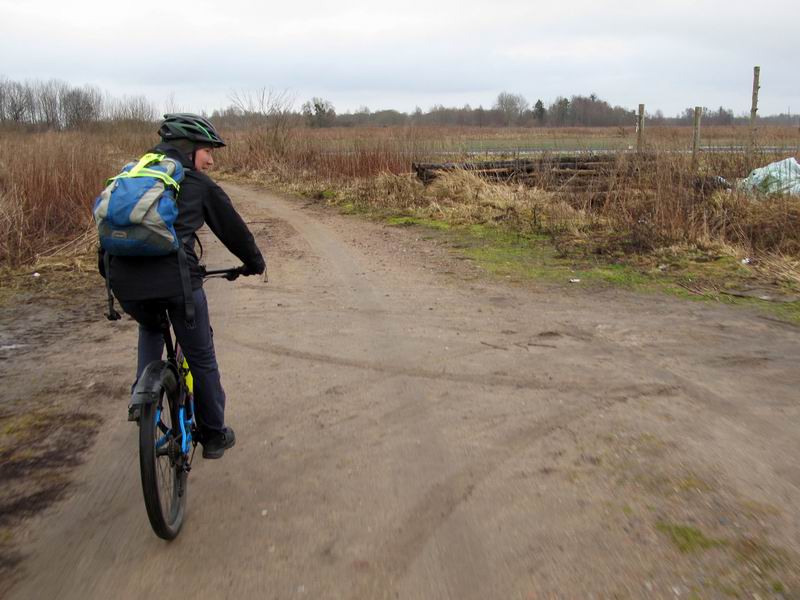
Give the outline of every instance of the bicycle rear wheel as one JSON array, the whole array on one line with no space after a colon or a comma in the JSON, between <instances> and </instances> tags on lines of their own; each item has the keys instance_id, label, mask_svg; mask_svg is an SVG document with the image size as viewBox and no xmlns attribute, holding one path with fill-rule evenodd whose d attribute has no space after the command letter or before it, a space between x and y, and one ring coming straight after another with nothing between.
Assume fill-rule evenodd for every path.
<instances>
[{"instance_id":1,"label":"bicycle rear wheel","mask_svg":"<svg viewBox=\"0 0 800 600\"><path fill-rule=\"evenodd\" d=\"M186 504L187 472L183 469L179 435L178 411L174 402L170 401L166 392L167 387L162 383L158 402L143 405L139 422L139 446L141 477L144 500L149 520L156 535L163 539L170 540L177 536L183 523ZM174 377L166 368L162 377Z\"/></svg>"}]
</instances>

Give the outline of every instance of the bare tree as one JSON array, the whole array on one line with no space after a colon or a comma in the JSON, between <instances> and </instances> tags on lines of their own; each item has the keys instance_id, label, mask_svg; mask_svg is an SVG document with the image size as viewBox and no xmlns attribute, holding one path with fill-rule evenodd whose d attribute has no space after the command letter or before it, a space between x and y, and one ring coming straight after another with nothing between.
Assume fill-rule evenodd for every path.
<instances>
[{"instance_id":1,"label":"bare tree","mask_svg":"<svg viewBox=\"0 0 800 600\"><path fill-rule=\"evenodd\" d=\"M105 102L108 109L108 117L112 120L118 121L139 122L152 122L156 120L156 107L144 96L127 96L120 99L110 99Z\"/></svg>"},{"instance_id":2,"label":"bare tree","mask_svg":"<svg viewBox=\"0 0 800 600\"><path fill-rule=\"evenodd\" d=\"M503 116L505 124L509 126L517 123L522 115L528 108L528 102L522 95L509 93L504 91L499 94L494 105L494 109L500 112Z\"/></svg>"},{"instance_id":3,"label":"bare tree","mask_svg":"<svg viewBox=\"0 0 800 600\"><path fill-rule=\"evenodd\" d=\"M309 101L305 102L302 107L302 112L310 126L315 127L329 127L335 125L336 113L333 104L329 101L318 97L314 97Z\"/></svg>"},{"instance_id":4,"label":"bare tree","mask_svg":"<svg viewBox=\"0 0 800 600\"><path fill-rule=\"evenodd\" d=\"M168 95L165 101L164 108L165 114L176 113L181 112L181 109L177 103L175 99L175 94L172 90Z\"/></svg>"},{"instance_id":5,"label":"bare tree","mask_svg":"<svg viewBox=\"0 0 800 600\"><path fill-rule=\"evenodd\" d=\"M86 86L82 88L68 88L64 90L60 97L60 101L63 113L64 123L65 127L70 128L79 128L84 126L89 123L99 120L102 115L103 105L103 97L101 93L98 89L91 86Z\"/></svg>"},{"instance_id":6,"label":"bare tree","mask_svg":"<svg viewBox=\"0 0 800 600\"><path fill-rule=\"evenodd\" d=\"M60 96L67 86L64 82L56 80L51 80L38 85L36 94L38 102L41 122L48 128L53 129L61 129L63 122L62 110L60 102Z\"/></svg>"},{"instance_id":7,"label":"bare tree","mask_svg":"<svg viewBox=\"0 0 800 600\"><path fill-rule=\"evenodd\" d=\"M9 81L6 90L6 106L7 120L14 123L23 123L27 112L26 103L26 96L25 87L21 82Z\"/></svg>"},{"instance_id":8,"label":"bare tree","mask_svg":"<svg viewBox=\"0 0 800 600\"><path fill-rule=\"evenodd\" d=\"M293 111L295 96L288 90L280 91L265 87L255 90L232 90L229 94L230 106L223 111L214 111L214 118L220 117L233 123L244 124L251 132L260 137L259 143L266 142L271 150L280 155L287 146L290 128L298 116Z\"/></svg>"},{"instance_id":9,"label":"bare tree","mask_svg":"<svg viewBox=\"0 0 800 600\"><path fill-rule=\"evenodd\" d=\"M234 107L244 116L249 116L263 119L278 116L291 112L295 98L288 90L278 91L271 88L263 87L254 91L238 90L232 90L229 95L229 99Z\"/></svg>"}]
</instances>

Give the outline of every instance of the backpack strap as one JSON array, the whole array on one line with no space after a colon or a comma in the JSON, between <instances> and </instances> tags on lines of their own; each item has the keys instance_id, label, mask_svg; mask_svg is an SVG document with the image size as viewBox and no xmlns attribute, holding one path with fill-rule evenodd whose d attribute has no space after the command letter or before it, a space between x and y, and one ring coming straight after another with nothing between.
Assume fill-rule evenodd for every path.
<instances>
[{"instance_id":1,"label":"backpack strap","mask_svg":"<svg viewBox=\"0 0 800 600\"><path fill-rule=\"evenodd\" d=\"M126 178L147 177L152 177L161 180L165 186L174 188L177 194L180 188L179 184L167 173L154 169L147 168L150 165L160 162L166 158L165 154L147 153L128 171L124 171L118 175L107 180L106 185L118 179Z\"/></svg>"},{"instance_id":2,"label":"backpack strap","mask_svg":"<svg viewBox=\"0 0 800 600\"><path fill-rule=\"evenodd\" d=\"M184 248L184 244L192 238L188 236L181 240L177 251L180 275L184 299L185 322L188 329L194 329L195 325L195 308L193 300L193 293L189 268L188 261Z\"/></svg>"},{"instance_id":3,"label":"backpack strap","mask_svg":"<svg viewBox=\"0 0 800 600\"><path fill-rule=\"evenodd\" d=\"M120 313L114 308L114 299L110 283L110 256L108 252L104 252L104 259L103 257L104 264L105 278L108 301L108 313L105 314L108 320L113 321L122 319Z\"/></svg>"},{"instance_id":4,"label":"backpack strap","mask_svg":"<svg viewBox=\"0 0 800 600\"><path fill-rule=\"evenodd\" d=\"M200 248L200 253L198 259L200 261L204 260L203 259L204 252L204 248L199 237L196 232L192 234L197 244Z\"/></svg>"}]
</instances>

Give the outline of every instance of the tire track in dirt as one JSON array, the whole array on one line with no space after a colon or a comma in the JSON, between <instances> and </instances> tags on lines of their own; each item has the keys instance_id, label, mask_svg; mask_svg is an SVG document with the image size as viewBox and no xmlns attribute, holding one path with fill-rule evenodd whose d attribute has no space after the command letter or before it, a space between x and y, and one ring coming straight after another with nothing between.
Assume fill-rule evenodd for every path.
<instances>
[{"instance_id":1,"label":"tire track in dirt","mask_svg":"<svg viewBox=\"0 0 800 600\"><path fill-rule=\"evenodd\" d=\"M187 525L176 542L164 545L149 531L138 485L134 430L124 420L124 400L109 409L107 423L69 498L44 517L32 532L23 579L11 598L80 598L141 597L163 593L163 581L200 598L212 589L222 598L465 598L611 595L642 598L646 579L655 586L650 598L671 597L682 559L644 523L632 534L607 515L615 503L658 502L628 487L624 499L614 495L616 475L599 455L624 439L659 440L679 436L657 460L640 469L683 471L689 462L746 491L768 489L774 504L792 506L794 473L785 462L798 447L786 437L797 405L792 405L793 374L762 381L744 357L730 361L731 347L750 345L735 356L771 357L760 365L780 375L783 362L797 356L800 331L771 325L760 330L753 316L659 299L527 289L443 277L428 261L452 273L445 250L416 252L409 233L334 215L243 186L226 185L261 242L269 239L270 286L248 279L233 285L216 281L207 285L231 423L237 430L238 445L220 461L199 461L191 474ZM787 510L763 518L791 533L798 520ZM234 259L209 239L209 266L225 266ZM130 351L115 367L130 368L135 340L130 327L124 335ZM771 402L754 406L748 390L761 386ZM746 474L736 462L751 455ZM760 440L741 436L740 430L759 434ZM776 471L748 468L773 463ZM119 343L120 332L104 344Z\"/></svg>"}]
</instances>

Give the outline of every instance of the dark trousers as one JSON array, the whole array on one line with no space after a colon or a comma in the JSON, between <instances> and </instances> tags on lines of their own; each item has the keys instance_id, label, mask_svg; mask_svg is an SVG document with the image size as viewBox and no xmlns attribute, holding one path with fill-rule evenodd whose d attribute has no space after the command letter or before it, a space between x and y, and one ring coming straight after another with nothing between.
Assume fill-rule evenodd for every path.
<instances>
[{"instance_id":1,"label":"dark trousers","mask_svg":"<svg viewBox=\"0 0 800 600\"><path fill-rule=\"evenodd\" d=\"M225 394L221 385L219 369L216 359L207 301L203 288L194 291L193 296L195 308L195 326L192 330L185 325L184 300L182 296L168 299L168 314L178 341L188 362L194 381L194 398L197 421L202 435L206 436L222 430L224 424ZM163 358L164 342L157 311L150 301L119 302L124 311L132 316L139 324L138 359L136 377L137 381L146 366L151 362Z\"/></svg>"}]
</instances>

